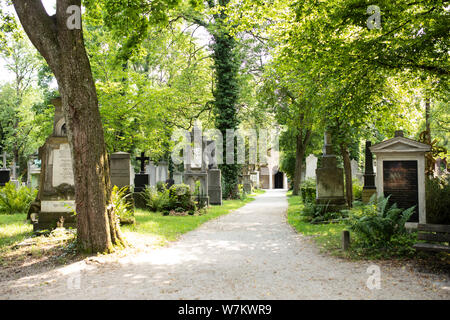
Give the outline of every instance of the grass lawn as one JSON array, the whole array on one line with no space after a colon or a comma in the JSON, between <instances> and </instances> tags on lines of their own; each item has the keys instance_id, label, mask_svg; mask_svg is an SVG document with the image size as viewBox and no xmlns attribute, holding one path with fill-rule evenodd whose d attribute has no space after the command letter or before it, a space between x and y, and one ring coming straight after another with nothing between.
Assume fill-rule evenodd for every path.
<instances>
[{"instance_id":1,"label":"grass lawn","mask_svg":"<svg viewBox=\"0 0 450 320\"><path fill-rule=\"evenodd\" d=\"M341 249L341 234L344 229L345 231L345 226L341 224L313 224L303 221L302 212L304 206L300 196L293 196L292 192L288 192L288 199L289 206L288 211L288 221L298 232L308 236L313 236L315 242L319 245L321 249L324 249L336 255L343 255L344 253Z\"/></svg>"},{"instance_id":2,"label":"grass lawn","mask_svg":"<svg viewBox=\"0 0 450 320\"><path fill-rule=\"evenodd\" d=\"M164 216L158 212L152 212L144 210L136 210L135 215L136 221L136 225L132 226L125 226L121 228L125 232L135 232L139 234L156 236L160 238L162 245L168 242L177 240L179 236L195 229L204 223L210 220L229 213L253 201L256 194L261 194L265 191L258 190L255 194L251 195L245 200L228 200L224 201L222 206L212 206L208 208L206 214L197 216Z\"/></svg>"},{"instance_id":3,"label":"grass lawn","mask_svg":"<svg viewBox=\"0 0 450 320\"><path fill-rule=\"evenodd\" d=\"M0 215L0 252L4 248L15 243L23 241L26 238L32 235L33 226L26 222L27 214L16 214L14 215Z\"/></svg>"}]
</instances>

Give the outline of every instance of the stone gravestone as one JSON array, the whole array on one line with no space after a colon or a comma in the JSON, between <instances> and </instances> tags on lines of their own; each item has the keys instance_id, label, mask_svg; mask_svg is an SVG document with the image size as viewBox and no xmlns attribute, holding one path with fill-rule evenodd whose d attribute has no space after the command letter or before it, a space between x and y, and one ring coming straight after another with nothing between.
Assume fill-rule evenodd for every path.
<instances>
[{"instance_id":1,"label":"stone gravestone","mask_svg":"<svg viewBox=\"0 0 450 320\"><path fill-rule=\"evenodd\" d=\"M110 159L110 168L111 182L112 186L116 186L120 189L126 187L130 187L131 175L131 154L123 152L120 152L111 154Z\"/></svg>"},{"instance_id":2,"label":"stone gravestone","mask_svg":"<svg viewBox=\"0 0 450 320\"><path fill-rule=\"evenodd\" d=\"M353 159L351 161L352 179L357 179L361 185L363 182L363 175L360 170L359 168L359 164L357 160Z\"/></svg>"},{"instance_id":3,"label":"stone gravestone","mask_svg":"<svg viewBox=\"0 0 450 320\"><path fill-rule=\"evenodd\" d=\"M33 189L37 189L39 188L41 169L41 161L37 159L37 154L36 156L28 161L28 168L27 173L28 171L27 177L28 187Z\"/></svg>"},{"instance_id":4,"label":"stone gravestone","mask_svg":"<svg viewBox=\"0 0 450 320\"><path fill-rule=\"evenodd\" d=\"M316 170L316 192L317 196L316 201L317 204L325 207L328 212L335 212L346 208L346 202L344 194L344 180L343 169L337 167L337 159L333 152L331 137L331 134L325 132L325 143L323 151L322 161L321 163L322 167Z\"/></svg>"},{"instance_id":5,"label":"stone gravestone","mask_svg":"<svg viewBox=\"0 0 450 320\"><path fill-rule=\"evenodd\" d=\"M252 192L251 178L250 174L244 174L243 177L243 188L245 193L247 194L251 194Z\"/></svg>"},{"instance_id":6,"label":"stone gravestone","mask_svg":"<svg viewBox=\"0 0 450 320\"><path fill-rule=\"evenodd\" d=\"M146 167L146 172L149 176L150 182L150 186L155 187L156 187L157 183L157 168L154 163L153 161L149 161L149 163Z\"/></svg>"},{"instance_id":7,"label":"stone gravestone","mask_svg":"<svg viewBox=\"0 0 450 320\"><path fill-rule=\"evenodd\" d=\"M76 219L74 213L75 209L75 195L74 180L71 151L66 131L65 119L62 109L61 98L57 98L51 101L55 107L55 111L53 133L39 150L39 157L41 160L41 165L40 186L38 195L36 200L32 205L29 212L29 217L33 222L35 231L39 230L56 228L58 222L63 219L64 223L64 227L76 227Z\"/></svg>"},{"instance_id":8,"label":"stone gravestone","mask_svg":"<svg viewBox=\"0 0 450 320\"><path fill-rule=\"evenodd\" d=\"M251 173L251 182L252 180L253 187L258 188L260 188L259 176L259 172L257 171Z\"/></svg>"},{"instance_id":9,"label":"stone gravestone","mask_svg":"<svg viewBox=\"0 0 450 320\"><path fill-rule=\"evenodd\" d=\"M150 183L149 174L145 172L145 162L150 160L150 158L145 156L145 152L142 152L140 157L137 157L136 160L141 162L140 163L140 173L136 174L135 175L134 183L135 187L134 189L135 193L139 193L144 191L146 187L150 185Z\"/></svg>"},{"instance_id":10,"label":"stone gravestone","mask_svg":"<svg viewBox=\"0 0 450 320\"><path fill-rule=\"evenodd\" d=\"M3 166L0 170L0 187L4 187L9 181L10 183L10 172L11 172L7 167L7 156L6 152L3 152L2 156Z\"/></svg>"},{"instance_id":11,"label":"stone gravestone","mask_svg":"<svg viewBox=\"0 0 450 320\"><path fill-rule=\"evenodd\" d=\"M316 172L317 168L318 158L312 154L310 154L306 159L306 171L305 178L308 179L312 178L315 179L316 177Z\"/></svg>"},{"instance_id":12,"label":"stone gravestone","mask_svg":"<svg viewBox=\"0 0 450 320\"><path fill-rule=\"evenodd\" d=\"M394 138L375 145L370 148L377 158L377 190L378 196L390 196L390 204L397 203L398 208L407 209L415 205L416 209L408 223L410 227L416 227L417 223L426 224L425 181L425 153L430 151L430 146L404 137L402 131L397 131Z\"/></svg>"},{"instance_id":13,"label":"stone gravestone","mask_svg":"<svg viewBox=\"0 0 450 320\"><path fill-rule=\"evenodd\" d=\"M14 160L13 163L11 167L11 173L12 171L11 177L11 181L9 182L13 183L16 189L20 187L20 182L18 178L18 171L20 168L15 162Z\"/></svg>"},{"instance_id":14,"label":"stone gravestone","mask_svg":"<svg viewBox=\"0 0 450 320\"><path fill-rule=\"evenodd\" d=\"M371 141L366 141L365 156L365 164L364 181L364 185L362 193L362 201L367 204L370 200L372 196L376 193L375 178L374 168L373 163L373 157L372 153L370 149L371 145Z\"/></svg>"},{"instance_id":15,"label":"stone gravestone","mask_svg":"<svg viewBox=\"0 0 450 320\"><path fill-rule=\"evenodd\" d=\"M156 183L161 182L166 183L166 182L169 178L168 165L167 161L160 161L158 164L156 172L157 174L156 179Z\"/></svg>"},{"instance_id":16,"label":"stone gravestone","mask_svg":"<svg viewBox=\"0 0 450 320\"><path fill-rule=\"evenodd\" d=\"M210 199L208 193L209 193L208 180L208 173L206 164L204 160L203 153L205 146L201 129L195 125L190 137L191 142L194 142L194 149L192 153L191 143L186 146L184 154L185 160L185 166L184 181L189 186L192 193L196 192L196 181L200 181L200 188L198 198L202 205L208 206Z\"/></svg>"},{"instance_id":17,"label":"stone gravestone","mask_svg":"<svg viewBox=\"0 0 450 320\"><path fill-rule=\"evenodd\" d=\"M174 184L178 184L177 185L183 184L183 174L181 172L175 171L173 174L173 175Z\"/></svg>"},{"instance_id":18,"label":"stone gravestone","mask_svg":"<svg viewBox=\"0 0 450 320\"><path fill-rule=\"evenodd\" d=\"M208 170L208 193L210 204L215 205L222 205L222 192L221 175L221 171L218 167L217 163L216 150L216 146L215 141L207 141L207 152L208 160L207 158Z\"/></svg>"},{"instance_id":19,"label":"stone gravestone","mask_svg":"<svg viewBox=\"0 0 450 320\"><path fill-rule=\"evenodd\" d=\"M131 153L119 152L111 154L110 159L110 170L111 184L113 187L116 186L120 189L127 188L126 193L131 195L131 187L130 182L132 178ZM126 200L129 205L130 210L134 212L134 207L135 205L133 196L127 196ZM127 221L122 221L121 219L121 224L125 224L134 223L134 219Z\"/></svg>"}]
</instances>

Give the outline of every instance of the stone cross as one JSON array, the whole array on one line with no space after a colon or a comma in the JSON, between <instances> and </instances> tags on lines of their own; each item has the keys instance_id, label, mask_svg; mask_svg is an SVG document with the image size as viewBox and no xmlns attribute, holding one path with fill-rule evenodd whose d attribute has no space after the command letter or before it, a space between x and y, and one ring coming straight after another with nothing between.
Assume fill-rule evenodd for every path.
<instances>
[{"instance_id":1,"label":"stone cross","mask_svg":"<svg viewBox=\"0 0 450 320\"><path fill-rule=\"evenodd\" d=\"M150 158L145 156L145 152L141 152L141 156L136 158L136 160L141 162L141 167L140 171L142 174L145 173L145 162L150 160Z\"/></svg>"},{"instance_id":2,"label":"stone cross","mask_svg":"<svg viewBox=\"0 0 450 320\"><path fill-rule=\"evenodd\" d=\"M3 160L3 169L4 169L8 168L6 166L6 159L8 155L6 152L3 152L2 156Z\"/></svg>"},{"instance_id":3,"label":"stone cross","mask_svg":"<svg viewBox=\"0 0 450 320\"><path fill-rule=\"evenodd\" d=\"M17 172L16 170L20 168L14 161L11 167L12 171L12 179L15 180L17 179Z\"/></svg>"}]
</instances>

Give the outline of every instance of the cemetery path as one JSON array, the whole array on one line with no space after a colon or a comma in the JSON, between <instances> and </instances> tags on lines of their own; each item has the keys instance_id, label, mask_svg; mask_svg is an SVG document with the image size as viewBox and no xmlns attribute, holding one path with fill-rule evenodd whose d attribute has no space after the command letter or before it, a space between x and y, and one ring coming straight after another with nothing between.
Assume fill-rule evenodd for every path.
<instances>
[{"instance_id":1,"label":"cemetery path","mask_svg":"<svg viewBox=\"0 0 450 320\"><path fill-rule=\"evenodd\" d=\"M96 258L98 263L77 262L68 266L11 281L0 282L0 299L253 299L257 300L264 299L450 299L449 282L441 276L417 273L406 267L381 264L381 290L368 290L366 283L368 278L367 269L372 263L366 262L350 262L321 254L310 239L296 233L286 222L287 201L284 190L268 192L235 212L205 224L196 230L185 235L169 246L120 258L113 262L102 262L100 258Z\"/></svg>"}]
</instances>

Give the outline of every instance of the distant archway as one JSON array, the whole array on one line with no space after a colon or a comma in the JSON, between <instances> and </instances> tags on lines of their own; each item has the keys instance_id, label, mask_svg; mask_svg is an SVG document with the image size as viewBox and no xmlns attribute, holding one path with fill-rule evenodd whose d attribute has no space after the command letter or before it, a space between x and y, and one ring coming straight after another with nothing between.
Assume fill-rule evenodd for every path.
<instances>
[{"instance_id":1,"label":"distant archway","mask_svg":"<svg viewBox=\"0 0 450 320\"><path fill-rule=\"evenodd\" d=\"M274 189L283 189L284 187L284 175L283 173L279 171L274 176Z\"/></svg>"}]
</instances>

